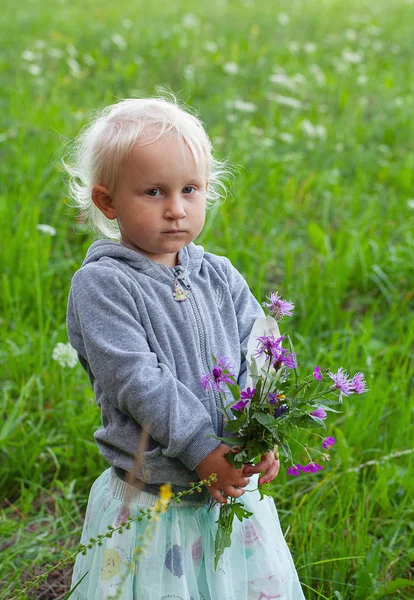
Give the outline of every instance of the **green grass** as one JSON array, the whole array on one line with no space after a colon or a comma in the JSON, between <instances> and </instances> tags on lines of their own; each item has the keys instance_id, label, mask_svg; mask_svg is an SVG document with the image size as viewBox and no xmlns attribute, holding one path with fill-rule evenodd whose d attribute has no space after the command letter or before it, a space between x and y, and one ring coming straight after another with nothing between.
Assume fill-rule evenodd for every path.
<instances>
[{"instance_id":1,"label":"green grass","mask_svg":"<svg viewBox=\"0 0 414 600\"><path fill-rule=\"evenodd\" d=\"M13 3L6 0L1 16L3 53L0 57L0 93L1 349L0 500L1 598L11 597L23 572L57 561L78 542L89 486L105 466L92 439L100 419L86 376L79 366L65 371L51 357L56 342L66 342L65 307L71 278L93 237L77 230L59 164L64 146L88 120L88 112L123 97L156 94L160 86L168 86L200 112L220 157L227 156L240 168L227 203L212 211L199 241L210 251L226 254L246 277L259 300L275 288L297 305L294 318L288 323L303 370L319 365L365 371L371 393L347 400L330 433L339 439L328 468L318 475L288 480L282 473L273 486L283 528L308 599L355 600L412 596L410 564L413 560L412 453L397 454L411 448L410 407L412 403L413 285L413 85L412 2L378 0L265 2L213 0L207 4L178 0L174 2L40 2ZM293 78L293 90L268 79L278 69ZM38 223L50 224L58 231L53 238L35 229ZM303 121L322 126L319 137L310 137ZM235 99L254 104L252 113L234 108ZM281 104L280 96L295 98L297 107ZM238 64L238 73L226 73L227 63ZM284 26L277 19L281 12L290 18Z\"/></svg>"}]
</instances>

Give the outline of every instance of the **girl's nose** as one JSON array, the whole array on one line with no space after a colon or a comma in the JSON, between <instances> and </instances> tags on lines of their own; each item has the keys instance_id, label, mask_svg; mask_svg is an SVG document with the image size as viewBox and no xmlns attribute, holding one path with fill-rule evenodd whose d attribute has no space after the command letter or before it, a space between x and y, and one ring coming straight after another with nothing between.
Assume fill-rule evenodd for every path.
<instances>
[{"instance_id":1,"label":"girl's nose","mask_svg":"<svg viewBox=\"0 0 414 600\"><path fill-rule=\"evenodd\" d=\"M183 219L186 215L183 204L183 201L180 195L175 195L177 196L172 196L168 199L166 208L165 213L166 218L172 220L178 220Z\"/></svg>"}]
</instances>

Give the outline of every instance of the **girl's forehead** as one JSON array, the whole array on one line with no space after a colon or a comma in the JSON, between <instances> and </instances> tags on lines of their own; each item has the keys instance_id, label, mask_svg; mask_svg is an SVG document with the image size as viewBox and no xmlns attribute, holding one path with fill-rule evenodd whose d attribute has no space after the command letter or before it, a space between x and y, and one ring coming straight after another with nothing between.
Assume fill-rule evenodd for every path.
<instances>
[{"instance_id":1,"label":"girl's forehead","mask_svg":"<svg viewBox=\"0 0 414 600\"><path fill-rule=\"evenodd\" d=\"M149 132L146 136L139 139L129 150L121 164L121 168L128 170L132 170L136 173L168 172L174 169L181 173L206 178L207 167L204 157L200 157L196 160L188 144L182 139L175 135L169 135L159 136L154 138L154 132Z\"/></svg>"}]
</instances>

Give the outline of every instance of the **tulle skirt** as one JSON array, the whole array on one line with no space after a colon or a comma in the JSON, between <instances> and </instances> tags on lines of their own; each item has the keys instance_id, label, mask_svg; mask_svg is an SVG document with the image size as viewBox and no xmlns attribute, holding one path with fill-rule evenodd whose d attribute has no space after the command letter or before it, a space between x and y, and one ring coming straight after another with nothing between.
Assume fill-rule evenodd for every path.
<instances>
[{"instance_id":1,"label":"tulle skirt","mask_svg":"<svg viewBox=\"0 0 414 600\"><path fill-rule=\"evenodd\" d=\"M303 594L290 553L282 533L273 500L266 497L261 501L257 491L247 491L241 499L247 509L253 512L253 516L241 522L234 518L231 548L227 547L214 570L214 546L219 507L184 503L172 505L155 520L132 521L129 529L124 528L122 533L115 532L111 538L103 538L102 543L77 556L72 579L72 588L88 572L73 594L73 600L108 600L112 597L124 600L268 600L272 599L291 600L304 600ZM91 489L81 543L87 545L90 539L107 532L108 526L117 527L129 517L136 517L140 510L154 505L158 498L124 482L109 468L96 480ZM257 488L257 476L251 478L247 490ZM144 545L142 554L136 554L136 547Z\"/></svg>"}]
</instances>

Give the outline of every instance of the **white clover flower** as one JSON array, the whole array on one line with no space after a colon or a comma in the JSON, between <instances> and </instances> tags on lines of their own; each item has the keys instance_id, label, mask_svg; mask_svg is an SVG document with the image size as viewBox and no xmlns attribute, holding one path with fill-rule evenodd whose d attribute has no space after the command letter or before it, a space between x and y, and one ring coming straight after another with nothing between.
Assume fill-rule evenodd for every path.
<instances>
[{"instance_id":1,"label":"white clover flower","mask_svg":"<svg viewBox=\"0 0 414 600\"><path fill-rule=\"evenodd\" d=\"M300 109L303 105L301 101L295 98L287 96L276 94L270 93L266 96L269 100L273 100L282 105L287 106L294 108Z\"/></svg>"},{"instance_id":2,"label":"white clover flower","mask_svg":"<svg viewBox=\"0 0 414 600\"><path fill-rule=\"evenodd\" d=\"M184 73L183 71L184 77L184 78L188 80L192 80L194 77L194 67L191 65L186 65L184 68Z\"/></svg>"},{"instance_id":3,"label":"white clover flower","mask_svg":"<svg viewBox=\"0 0 414 600\"><path fill-rule=\"evenodd\" d=\"M326 129L323 125L316 124L316 125L312 124L309 120L303 120L300 125L303 132L307 134L310 137L314 138L325 139L327 134Z\"/></svg>"},{"instance_id":4,"label":"white clover flower","mask_svg":"<svg viewBox=\"0 0 414 600\"><path fill-rule=\"evenodd\" d=\"M185 14L182 21L182 25L187 28L190 29L194 29L198 26L199 22L198 18L193 14L189 13Z\"/></svg>"},{"instance_id":5,"label":"white clover flower","mask_svg":"<svg viewBox=\"0 0 414 600\"><path fill-rule=\"evenodd\" d=\"M257 109L256 105L250 102L248 102L238 99L236 99L232 104L235 109L240 111L243 112L255 112Z\"/></svg>"},{"instance_id":6,"label":"white clover flower","mask_svg":"<svg viewBox=\"0 0 414 600\"><path fill-rule=\"evenodd\" d=\"M29 50L25 50L22 54L22 58L27 61L34 61L37 57L37 56L33 51Z\"/></svg>"},{"instance_id":7,"label":"white clover flower","mask_svg":"<svg viewBox=\"0 0 414 600\"><path fill-rule=\"evenodd\" d=\"M277 18L279 24L283 25L287 25L290 21L290 19L288 15L284 13L280 13Z\"/></svg>"},{"instance_id":8,"label":"white clover flower","mask_svg":"<svg viewBox=\"0 0 414 600\"><path fill-rule=\"evenodd\" d=\"M64 52L59 48L49 48L47 52L47 53L51 58L55 58L57 59L62 58L62 57L64 54Z\"/></svg>"},{"instance_id":9,"label":"white clover flower","mask_svg":"<svg viewBox=\"0 0 414 600\"><path fill-rule=\"evenodd\" d=\"M37 230L41 231L41 232L51 236L55 236L56 234L56 229L53 227L49 225L45 224L37 224L36 227Z\"/></svg>"},{"instance_id":10,"label":"white clover flower","mask_svg":"<svg viewBox=\"0 0 414 600\"><path fill-rule=\"evenodd\" d=\"M299 53L300 49L300 45L298 42L294 41L290 41L288 44L288 48L290 53L295 55Z\"/></svg>"},{"instance_id":11,"label":"white clover flower","mask_svg":"<svg viewBox=\"0 0 414 600\"><path fill-rule=\"evenodd\" d=\"M52 359L58 362L61 367L66 368L74 368L78 362L77 352L70 344L58 343L54 348L52 354Z\"/></svg>"},{"instance_id":12,"label":"white clover flower","mask_svg":"<svg viewBox=\"0 0 414 600\"><path fill-rule=\"evenodd\" d=\"M314 54L317 49L317 48L316 44L312 42L309 42L304 44L303 48L306 54Z\"/></svg>"},{"instance_id":13,"label":"white clover flower","mask_svg":"<svg viewBox=\"0 0 414 600\"><path fill-rule=\"evenodd\" d=\"M345 36L347 40L353 41L357 39L357 32L353 29L346 29L345 32Z\"/></svg>"},{"instance_id":14,"label":"white clover flower","mask_svg":"<svg viewBox=\"0 0 414 600\"><path fill-rule=\"evenodd\" d=\"M78 51L76 47L72 44L68 44L66 48L67 53L71 56L74 57L75 57L78 55Z\"/></svg>"},{"instance_id":15,"label":"white clover flower","mask_svg":"<svg viewBox=\"0 0 414 600\"><path fill-rule=\"evenodd\" d=\"M277 72L272 74L268 78L271 83L274 83L285 87L291 90L295 90L296 86L295 82L288 76L285 73L281 72Z\"/></svg>"},{"instance_id":16,"label":"white clover flower","mask_svg":"<svg viewBox=\"0 0 414 600\"><path fill-rule=\"evenodd\" d=\"M291 134L287 132L281 132L278 134L278 138L282 141L288 144L292 144L294 141L294 136Z\"/></svg>"},{"instance_id":17,"label":"white clover flower","mask_svg":"<svg viewBox=\"0 0 414 600\"><path fill-rule=\"evenodd\" d=\"M228 62L223 64L223 69L226 74L233 75L238 73L239 71L239 67L236 63L232 62Z\"/></svg>"},{"instance_id":18,"label":"white clover flower","mask_svg":"<svg viewBox=\"0 0 414 600\"><path fill-rule=\"evenodd\" d=\"M309 69L314 77L315 77L316 82L321 85L324 85L326 82L326 77L323 71L319 65L314 63L310 65Z\"/></svg>"},{"instance_id":19,"label":"white clover flower","mask_svg":"<svg viewBox=\"0 0 414 600\"><path fill-rule=\"evenodd\" d=\"M96 60L90 55L89 54L85 54L83 57L83 60L86 65L90 66L94 66L96 62Z\"/></svg>"},{"instance_id":20,"label":"white clover flower","mask_svg":"<svg viewBox=\"0 0 414 600\"><path fill-rule=\"evenodd\" d=\"M70 70L72 76L74 77L78 77L81 73L81 67L77 60L73 57L69 57L67 60L67 63Z\"/></svg>"},{"instance_id":21,"label":"white clover flower","mask_svg":"<svg viewBox=\"0 0 414 600\"><path fill-rule=\"evenodd\" d=\"M363 74L360 74L357 78L357 84L363 86L368 82L368 78L367 75Z\"/></svg>"},{"instance_id":22,"label":"white clover flower","mask_svg":"<svg viewBox=\"0 0 414 600\"><path fill-rule=\"evenodd\" d=\"M414 199L408 199L407 202L407 206L412 209L414 209Z\"/></svg>"},{"instance_id":23,"label":"white clover flower","mask_svg":"<svg viewBox=\"0 0 414 600\"><path fill-rule=\"evenodd\" d=\"M212 53L216 52L217 50L217 45L215 42L211 41L206 41L204 45L204 49L209 52Z\"/></svg>"},{"instance_id":24,"label":"white clover flower","mask_svg":"<svg viewBox=\"0 0 414 600\"><path fill-rule=\"evenodd\" d=\"M40 75L41 71L41 67L39 65L35 64L32 64L28 66L28 72L33 75L36 76Z\"/></svg>"},{"instance_id":25,"label":"white clover flower","mask_svg":"<svg viewBox=\"0 0 414 600\"><path fill-rule=\"evenodd\" d=\"M121 50L122 50L126 49L127 45L127 44L124 38L119 34L113 34L111 38L112 42Z\"/></svg>"},{"instance_id":26,"label":"white clover flower","mask_svg":"<svg viewBox=\"0 0 414 600\"><path fill-rule=\"evenodd\" d=\"M345 48L342 52L342 60L349 63L354 64L358 64L362 62L363 58L363 54L360 52L355 52L348 48Z\"/></svg>"}]
</instances>

